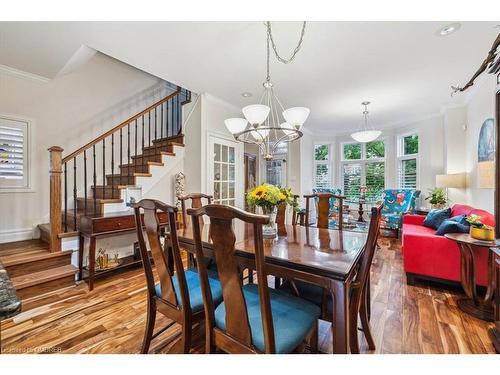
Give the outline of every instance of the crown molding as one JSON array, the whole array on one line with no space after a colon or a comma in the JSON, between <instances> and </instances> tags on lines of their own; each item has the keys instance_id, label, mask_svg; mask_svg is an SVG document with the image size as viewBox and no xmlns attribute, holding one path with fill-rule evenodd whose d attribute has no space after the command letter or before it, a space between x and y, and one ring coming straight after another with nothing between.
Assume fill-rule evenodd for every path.
<instances>
[{"instance_id":1,"label":"crown molding","mask_svg":"<svg viewBox=\"0 0 500 375\"><path fill-rule=\"evenodd\" d=\"M15 68L0 64L0 72L8 74L14 76L22 78L36 81L40 82L45 83L49 82L52 79L35 74L23 71Z\"/></svg>"}]
</instances>

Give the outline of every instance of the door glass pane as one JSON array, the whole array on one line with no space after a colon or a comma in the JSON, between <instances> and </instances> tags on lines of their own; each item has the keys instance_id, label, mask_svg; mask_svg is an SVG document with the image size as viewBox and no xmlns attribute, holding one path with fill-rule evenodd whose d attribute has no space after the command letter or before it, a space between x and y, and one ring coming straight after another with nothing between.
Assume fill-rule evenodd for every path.
<instances>
[{"instance_id":1,"label":"door glass pane","mask_svg":"<svg viewBox=\"0 0 500 375\"><path fill-rule=\"evenodd\" d=\"M234 182L230 182L229 185L229 190L228 197L231 198L235 198L235 184Z\"/></svg>"},{"instance_id":2,"label":"door glass pane","mask_svg":"<svg viewBox=\"0 0 500 375\"><path fill-rule=\"evenodd\" d=\"M221 151L222 156L222 160L223 162L227 162L228 160L228 146L223 145L222 148L222 153Z\"/></svg>"},{"instance_id":3,"label":"door glass pane","mask_svg":"<svg viewBox=\"0 0 500 375\"><path fill-rule=\"evenodd\" d=\"M222 199L226 199L228 196L228 183L224 182L221 183L222 187L222 192L221 197Z\"/></svg>"},{"instance_id":4,"label":"door glass pane","mask_svg":"<svg viewBox=\"0 0 500 375\"><path fill-rule=\"evenodd\" d=\"M228 161L230 163L234 163L235 161L235 149L234 147L230 147L228 148L229 152L229 156Z\"/></svg>"},{"instance_id":5,"label":"door glass pane","mask_svg":"<svg viewBox=\"0 0 500 375\"><path fill-rule=\"evenodd\" d=\"M220 182L215 182L214 185L214 199L216 200L220 199Z\"/></svg>"},{"instance_id":6,"label":"door glass pane","mask_svg":"<svg viewBox=\"0 0 500 375\"><path fill-rule=\"evenodd\" d=\"M214 144L214 161L220 161L221 159L221 154L220 150L221 148L220 144Z\"/></svg>"},{"instance_id":7,"label":"door glass pane","mask_svg":"<svg viewBox=\"0 0 500 375\"><path fill-rule=\"evenodd\" d=\"M221 164L219 163L214 163L214 180L216 181L221 179L221 173L220 168Z\"/></svg>"},{"instance_id":8,"label":"door glass pane","mask_svg":"<svg viewBox=\"0 0 500 375\"><path fill-rule=\"evenodd\" d=\"M235 165L229 165L229 167L228 180L233 181L235 180Z\"/></svg>"},{"instance_id":9,"label":"door glass pane","mask_svg":"<svg viewBox=\"0 0 500 375\"><path fill-rule=\"evenodd\" d=\"M235 206L235 200L233 199L228 201L228 205Z\"/></svg>"},{"instance_id":10,"label":"door glass pane","mask_svg":"<svg viewBox=\"0 0 500 375\"><path fill-rule=\"evenodd\" d=\"M222 164L222 179L220 179L224 181L228 180L228 165L226 164Z\"/></svg>"}]
</instances>

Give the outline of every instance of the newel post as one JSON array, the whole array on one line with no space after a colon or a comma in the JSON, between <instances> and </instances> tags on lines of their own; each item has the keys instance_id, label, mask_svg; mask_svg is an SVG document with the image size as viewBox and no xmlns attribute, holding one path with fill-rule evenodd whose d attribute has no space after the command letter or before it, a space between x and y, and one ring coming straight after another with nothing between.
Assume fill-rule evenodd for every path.
<instances>
[{"instance_id":1,"label":"newel post","mask_svg":"<svg viewBox=\"0 0 500 375\"><path fill-rule=\"evenodd\" d=\"M50 156L50 233L50 247L52 252L61 251L61 240L58 235L62 232L62 213L61 209L62 205L61 192L62 157L63 149L58 146L53 146L49 148Z\"/></svg>"}]
</instances>

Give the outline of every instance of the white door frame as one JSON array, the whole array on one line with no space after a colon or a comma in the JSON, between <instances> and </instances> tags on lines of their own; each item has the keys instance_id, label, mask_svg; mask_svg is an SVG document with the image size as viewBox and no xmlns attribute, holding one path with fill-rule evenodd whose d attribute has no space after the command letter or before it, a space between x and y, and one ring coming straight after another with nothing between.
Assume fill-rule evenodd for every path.
<instances>
[{"instance_id":1,"label":"white door frame","mask_svg":"<svg viewBox=\"0 0 500 375\"><path fill-rule=\"evenodd\" d=\"M207 131L207 142L206 169L207 173L206 180L206 190L210 195L214 195L214 184L213 177L214 173L213 156L213 147L214 143L217 143L235 148L235 197L236 207L244 209L244 147L243 143L235 141L234 138L228 137L227 135L220 133L211 131Z\"/></svg>"}]
</instances>

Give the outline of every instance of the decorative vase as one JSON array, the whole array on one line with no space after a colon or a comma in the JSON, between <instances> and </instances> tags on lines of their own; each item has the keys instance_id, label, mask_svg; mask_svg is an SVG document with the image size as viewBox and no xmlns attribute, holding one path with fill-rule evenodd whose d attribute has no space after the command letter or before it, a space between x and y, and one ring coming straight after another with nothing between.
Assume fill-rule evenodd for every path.
<instances>
[{"instance_id":1,"label":"decorative vase","mask_svg":"<svg viewBox=\"0 0 500 375\"><path fill-rule=\"evenodd\" d=\"M272 207L272 208L264 206L261 207L263 214L269 216L269 223L263 225L263 236L266 237L276 237L277 233L276 222L276 207Z\"/></svg>"},{"instance_id":2,"label":"decorative vase","mask_svg":"<svg viewBox=\"0 0 500 375\"><path fill-rule=\"evenodd\" d=\"M488 228L471 226L470 229L470 235L472 238L484 241L494 241L495 239L495 232L493 228Z\"/></svg>"}]
</instances>

